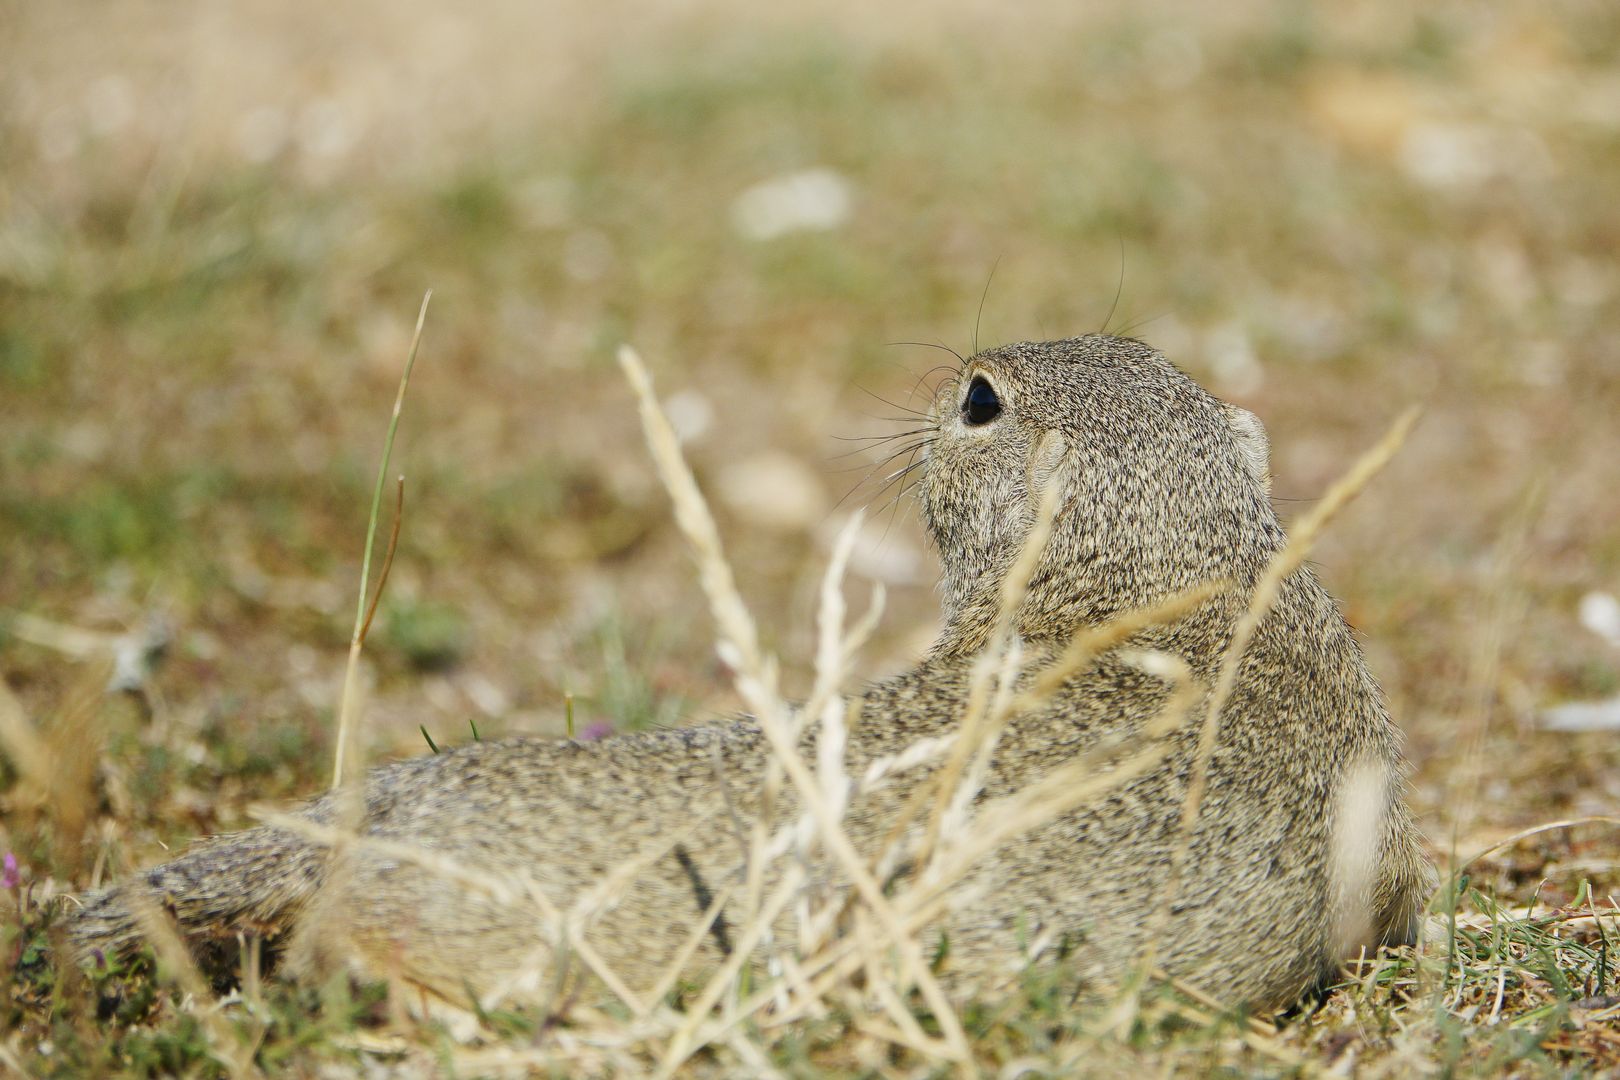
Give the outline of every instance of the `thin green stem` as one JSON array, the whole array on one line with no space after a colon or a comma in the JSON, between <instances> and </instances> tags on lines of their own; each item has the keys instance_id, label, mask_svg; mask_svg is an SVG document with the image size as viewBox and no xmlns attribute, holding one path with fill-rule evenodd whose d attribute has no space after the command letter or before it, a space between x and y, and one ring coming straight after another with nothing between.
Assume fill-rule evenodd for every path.
<instances>
[{"instance_id":1,"label":"thin green stem","mask_svg":"<svg viewBox=\"0 0 1620 1080\"><path fill-rule=\"evenodd\" d=\"M417 356L432 291L428 289L422 301L408 356L400 382L388 428L371 506L361 570L357 611L340 702L339 725L333 775L333 788L340 786L344 778L345 757L356 706L358 662L365 631L369 594L369 577L380 509L390 460L405 396Z\"/></svg>"}]
</instances>

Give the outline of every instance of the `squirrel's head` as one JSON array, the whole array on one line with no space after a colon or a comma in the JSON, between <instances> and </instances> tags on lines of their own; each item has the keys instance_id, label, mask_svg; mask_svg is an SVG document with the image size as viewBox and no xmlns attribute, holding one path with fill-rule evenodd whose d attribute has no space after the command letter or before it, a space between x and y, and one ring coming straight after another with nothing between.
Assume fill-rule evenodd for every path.
<instances>
[{"instance_id":1,"label":"squirrel's head","mask_svg":"<svg viewBox=\"0 0 1620 1080\"><path fill-rule=\"evenodd\" d=\"M1214 398L1152 348L1134 340L1099 335L1054 342L1009 345L976 354L965 362L958 377L943 382L929 411L933 427L918 489L927 526L942 558L947 644L977 645L998 607L1001 581L1021 551L1047 484L1060 483L1052 532L1019 615L1017 629L1027 638L1066 637L1081 625L1096 623L1201 583L1226 579L1250 584L1285 539L1270 506L1266 437L1254 415Z\"/></svg>"}]
</instances>

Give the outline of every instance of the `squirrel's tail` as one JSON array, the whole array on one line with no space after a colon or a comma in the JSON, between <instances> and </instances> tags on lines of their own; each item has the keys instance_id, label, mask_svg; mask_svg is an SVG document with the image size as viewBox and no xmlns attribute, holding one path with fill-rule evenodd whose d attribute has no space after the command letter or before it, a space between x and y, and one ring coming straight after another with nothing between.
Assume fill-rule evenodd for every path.
<instances>
[{"instance_id":1,"label":"squirrel's tail","mask_svg":"<svg viewBox=\"0 0 1620 1080\"><path fill-rule=\"evenodd\" d=\"M174 860L139 873L132 881L92 894L69 926L70 939L80 960L124 953L140 942L142 933L131 903L140 903L134 892L141 889L154 907L175 917L186 940L233 940L238 933L270 937L289 930L298 911L318 888L326 872L326 850L282 829L267 826L200 841Z\"/></svg>"}]
</instances>

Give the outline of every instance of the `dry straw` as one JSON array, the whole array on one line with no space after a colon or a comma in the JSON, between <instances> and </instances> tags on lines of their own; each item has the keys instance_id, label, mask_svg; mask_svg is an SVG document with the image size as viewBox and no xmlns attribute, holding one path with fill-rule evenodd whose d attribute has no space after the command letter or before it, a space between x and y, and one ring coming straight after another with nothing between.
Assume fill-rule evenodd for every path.
<instances>
[{"instance_id":1,"label":"dry straw","mask_svg":"<svg viewBox=\"0 0 1620 1080\"><path fill-rule=\"evenodd\" d=\"M732 666L738 691L751 708L775 757L819 827L821 843L848 875L902 958L904 976L918 988L943 1030L946 1056L964 1062L968 1056L967 1039L953 1008L926 963L919 943L908 934L881 886L842 827L841 817L800 755L788 721L791 710L776 691L775 664L761 653L754 624L737 590L713 520L680 451L674 432L657 404L645 366L632 348L622 347L619 360L639 399L645 433L660 475L674 502L677 521L697 555L703 587L719 630L721 658ZM689 1041L678 1037L662 1063L661 1072L672 1072L692 1051Z\"/></svg>"}]
</instances>

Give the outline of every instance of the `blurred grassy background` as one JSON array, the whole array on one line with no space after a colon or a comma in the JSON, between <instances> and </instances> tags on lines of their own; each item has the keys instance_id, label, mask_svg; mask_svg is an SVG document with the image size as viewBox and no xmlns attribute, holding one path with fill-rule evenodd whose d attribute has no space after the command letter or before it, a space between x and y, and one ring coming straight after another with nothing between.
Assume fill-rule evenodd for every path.
<instances>
[{"instance_id":1,"label":"blurred grassy background","mask_svg":"<svg viewBox=\"0 0 1620 1080\"><path fill-rule=\"evenodd\" d=\"M369 654L373 752L399 755L471 736L562 731L564 693L578 695L578 722L634 726L731 708L695 583L646 458L611 350L629 339L650 359L718 508L743 586L802 686L816 577L835 520L871 495L835 438L896 430L883 420L943 354L897 340L970 348L983 294L980 344L1127 327L1266 422L1283 512L1311 499L1408 403L1429 408L1415 440L1318 552L1411 736L1416 804L1436 844L1469 846L1554 816L1612 810L1620 796L1620 752L1612 735L1541 732L1538 709L1620 689L1620 654L1576 618L1582 596L1620 591L1620 61L1620 8L1609 2L1005 5L964 0L887 9L823 0L780 11L724 0L676 4L102 3L9 1L0 87L0 672L48 725L80 669L9 616L115 633L161 618L174 632L150 705L106 720L100 838L145 861L165 842L241 824L248 801L317 791L326 769L375 455L421 293L436 293L395 460L409 491L400 551ZM892 607L867 671L901 668L932 631L931 558L906 505L877 518L860 567L888 582ZM1499 888L1569 896L1578 875L1613 874L1612 848L1571 833L1538 838L1535 857L1493 863ZM822 218L776 235L742 210L808 173ZM82 883L87 869L18 832L4 839L44 873Z\"/></svg>"}]
</instances>

